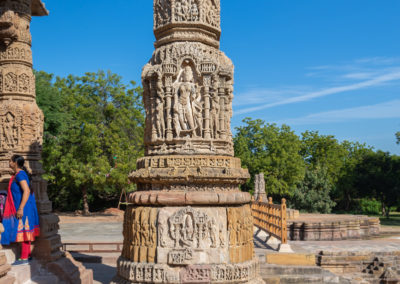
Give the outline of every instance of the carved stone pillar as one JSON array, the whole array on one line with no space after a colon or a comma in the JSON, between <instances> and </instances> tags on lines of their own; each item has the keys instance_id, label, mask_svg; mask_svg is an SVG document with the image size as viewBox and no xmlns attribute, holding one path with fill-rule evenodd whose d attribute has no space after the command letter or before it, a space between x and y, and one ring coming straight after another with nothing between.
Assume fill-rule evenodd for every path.
<instances>
[{"instance_id":1,"label":"carved stone pillar","mask_svg":"<svg viewBox=\"0 0 400 284\"><path fill-rule=\"evenodd\" d=\"M165 90L165 117L161 120L166 122L167 136L159 135L145 144L146 156L137 161L137 170L129 175L130 181L137 183L137 191L128 197L129 205L124 216L124 244L122 254L118 261L118 274L112 283L263 283L258 274L258 264L253 255L253 225L250 206L251 196L247 193L241 192L239 188L249 177L248 171L241 168L241 160L234 157L232 138L228 129L232 113L230 85L233 81L233 64L219 48L220 28L220 0L154 0L154 31L156 38L154 56L143 69L142 77L143 85L151 81L155 73L162 77L163 87L156 90ZM161 95L146 87L143 94L145 102ZM153 104L145 103L146 114L156 121ZM146 129L146 133L159 133L151 129ZM154 127L153 123L145 127Z\"/></svg>"},{"instance_id":2,"label":"carved stone pillar","mask_svg":"<svg viewBox=\"0 0 400 284\"><path fill-rule=\"evenodd\" d=\"M59 233L59 218L52 211L52 204L47 195L47 182L40 177L44 172L40 162L42 149L43 127L44 120L43 113L36 104L35 79L32 68L31 36L30 29L31 16L47 16L48 12L41 0L2 0L0 4L0 188L7 190L8 182L12 173L9 167L9 160L13 154L22 155L26 161L26 165L32 176L31 188L35 194L40 220L40 237L35 240L33 255L46 264L46 268L57 273L57 275L68 283L80 283L91 284L93 280L92 271L75 262L60 249L62 245ZM5 259L0 256L0 264Z\"/></svg>"},{"instance_id":3,"label":"carved stone pillar","mask_svg":"<svg viewBox=\"0 0 400 284\"><path fill-rule=\"evenodd\" d=\"M32 174L32 189L35 193L40 217L41 235L36 242L34 255L51 260L55 260L63 254L60 250L61 242L58 232L58 217L51 213L52 205L47 196L47 183L40 177L44 172L40 163L44 120L43 114L36 104L35 81L32 68L31 38L30 29L31 16L44 16L49 14L40 0L24 0L14 1L8 0L0 3L0 91L0 188L6 189L11 172L8 166L8 161L13 154L18 154L24 156L27 162L27 168Z\"/></svg>"}]
</instances>

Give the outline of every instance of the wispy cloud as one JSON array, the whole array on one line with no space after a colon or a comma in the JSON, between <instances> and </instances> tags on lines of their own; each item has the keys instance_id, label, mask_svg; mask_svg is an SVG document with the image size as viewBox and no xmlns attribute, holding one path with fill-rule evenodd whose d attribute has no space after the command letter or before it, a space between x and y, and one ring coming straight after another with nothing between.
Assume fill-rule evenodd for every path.
<instances>
[{"instance_id":1,"label":"wispy cloud","mask_svg":"<svg viewBox=\"0 0 400 284\"><path fill-rule=\"evenodd\" d=\"M233 101L233 106L238 107L263 103L267 101L279 101L284 99L290 96L295 96L299 95L304 94L305 86L294 86L290 87L284 87L276 89L253 88L242 94L240 96L236 96Z\"/></svg>"},{"instance_id":2,"label":"wispy cloud","mask_svg":"<svg viewBox=\"0 0 400 284\"><path fill-rule=\"evenodd\" d=\"M308 115L303 117L278 121L275 123L282 124L296 125L315 124L330 123L339 122L343 122L351 120L368 119L379 119L396 118L400 118L400 100L394 100L378 104L365 106L356 107L317 113Z\"/></svg>"},{"instance_id":3,"label":"wispy cloud","mask_svg":"<svg viewBox=\"0 0 400 284\"><path fill-rule=\"evenodd\" d=\"M313 92L308 93L301 95L283 99L275 102L262 104L257 106L251 107L246 108L235 111L235 114L245 114L266 109L274 107L279 106L297 103L303 102L322 97L335 94L363 89L380 85L388 82L400 80L400 69L391 72L383 75L380 75L374 78L360 82L341 86L328 88Z\"/></svg>"}]
</instances>

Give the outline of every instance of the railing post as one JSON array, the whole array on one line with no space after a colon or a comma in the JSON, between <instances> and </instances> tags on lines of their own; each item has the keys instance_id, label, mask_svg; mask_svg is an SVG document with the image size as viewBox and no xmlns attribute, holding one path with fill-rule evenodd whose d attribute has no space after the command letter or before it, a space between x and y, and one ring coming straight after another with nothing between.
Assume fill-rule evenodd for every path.
<instances>
[{"instance_id":1,"label":"railing post","mask_svg":"<svg viewBox=\"0 0 400 284\"><path fill-rule=\"evenodd\" d=\"M281 204L281 242L282 244L286 244L287 242L287 215L286 217L287 211L286 204L286 200L287 199L283 198Z\"/></svg>"}]
</instances>

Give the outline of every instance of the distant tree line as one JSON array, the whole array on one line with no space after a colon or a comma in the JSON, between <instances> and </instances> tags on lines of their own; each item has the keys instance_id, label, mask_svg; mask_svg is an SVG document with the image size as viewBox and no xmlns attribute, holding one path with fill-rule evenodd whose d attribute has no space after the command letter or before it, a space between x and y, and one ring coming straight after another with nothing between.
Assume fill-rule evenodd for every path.
<instances>
[{"instance_id":1,"label":"distant tree line","mask_svg":"<svg viewBox=\"0 0 400 284\"><path fill-rule=\"evenodd\" d=\"M48 190L55 209L72 211L80 209L86 213L116 205L123 189L130 191L135 190L135 185L128 182L127 175L136 168L136 160L143 155L144 117L144 110L141 97L142 89L133 82L127 85L123 83L121 77L110 72L87 73L80 77L71 75L63 78L41 71L36 73L37 101L45 116L44 140L42 160L46 173L43 177L49 181ZM252 192L254 185L254 174L264 173L267 193L275 198L286 197L291 207L309 212L327 213L333 210L350 212L389 214L390 209L400 204L400 157L381 151L376 151L364 144L345 141L340 143L332 135L321 135L317 132L307 131L298 136L287 124L280 126L248 118L243 121L243 126L237 127L234 139L235 155L241 158L243 166L248 168L252 178L242 186L242 190ZM400 144L400 132L395 135Z\"/></svg>"}]
</instances>

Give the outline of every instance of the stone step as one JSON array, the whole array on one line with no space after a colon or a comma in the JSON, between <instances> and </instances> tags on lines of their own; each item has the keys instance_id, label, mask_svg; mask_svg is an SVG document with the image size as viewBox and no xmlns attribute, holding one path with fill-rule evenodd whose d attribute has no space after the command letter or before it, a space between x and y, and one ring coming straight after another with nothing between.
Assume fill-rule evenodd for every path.
<instances>
[{"instance_id":1,"label":"stone step","mask_svg":"<svg viewBox=\"0 0 400 284\"><path fill-rule=\"evenodd\" d=\"M262 263L260 266L260 274L265 276L272 275L322 275L325 271L319 267L305 266L290 266L278 265L268 264Z\"/></svg>"},{"instance_id":2,"label":"stone step","mask_svg":"<svg viewBox=\"0 0 400 284\"><path fill-rule=\"evenodd\" d=\"M50 275L46 276L36 276L34 277L29 281L24 284L60 284L60 282L58 278L54 275Z\"/></svg>"},{"instance_id":3,"label":"stone step","mask_svg":"<svg viewBox=\"0 0 400 284\"><path fill-rule=\"evenodd\" d=\"M7 274L15 278L15 280L14 284L23 284L31 280L31 270L29 265L22 265L20 266L12 266L11 271Z\"/></svg>"},{"instance_id":4,"label":"stone step","mask_svg":"<svg viewBox=\"0 0 400 284\"><path fill-rule=\"evenodd\" d=\"M263 281L264 280L266 284L290 284L295 283L299 284L316 283L324 283L323 281L323 277L320 275L278 275L280 276L274 275L270 275L272 276L262 276Z\"/></svg>"},{"instance_id":5,"label":"stone step","mask_svg":"<svg viewBox=\"0 0 400 284\"><path fill-rule=\"evenodd\" d=\"M10 271L8 275L15 278L15 282L12 284L67 284L61 281L58 277L47 270L36 260L33 260L27 265L12 266ZM4 284L1 281L0 284Z\"/></svg>"}]
</instances>

